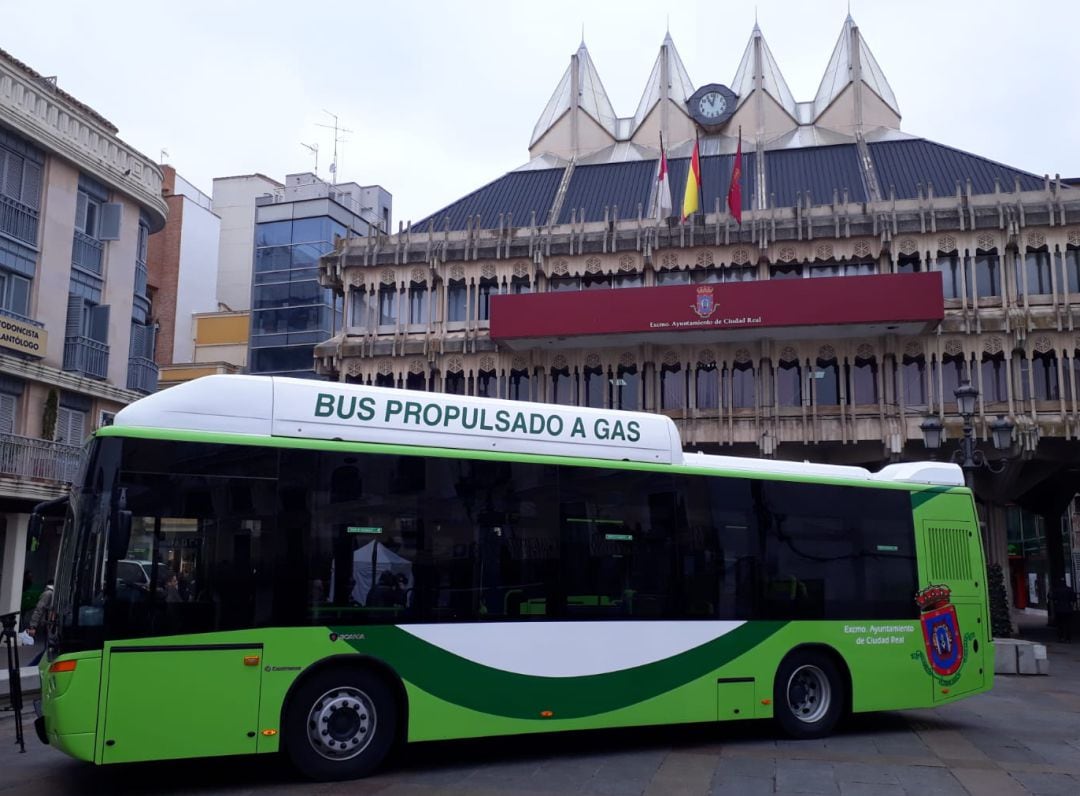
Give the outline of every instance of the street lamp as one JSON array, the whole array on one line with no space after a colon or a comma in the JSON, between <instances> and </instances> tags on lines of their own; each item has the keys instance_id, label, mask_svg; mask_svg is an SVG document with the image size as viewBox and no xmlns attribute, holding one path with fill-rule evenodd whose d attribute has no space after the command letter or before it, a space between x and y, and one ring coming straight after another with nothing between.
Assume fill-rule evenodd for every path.
<instances>
[{"instance_id":1,"label":"street lamp","mask_svg":"<svg viewBox=\"0 0 1080 796\"><path fill-rule=\"evenodd\" d=\"M969 381L964 380L954 392L962 422L962 436L959 442L959 448L951 454L951 460L959 464L965 472L965 479L970 487L975 470L983 466L995 474L1004 471L1005 462L1001 461L995 466L976 445L973 419L979 392ZM1007 418L999 417L990 422L991 439L995 450L1007 450L1011 447L1013 424ZM940 448L943 437L943 424L937 417L928 417L920 424L926 448L931 451Z\"/></svg>"}]
</instances>

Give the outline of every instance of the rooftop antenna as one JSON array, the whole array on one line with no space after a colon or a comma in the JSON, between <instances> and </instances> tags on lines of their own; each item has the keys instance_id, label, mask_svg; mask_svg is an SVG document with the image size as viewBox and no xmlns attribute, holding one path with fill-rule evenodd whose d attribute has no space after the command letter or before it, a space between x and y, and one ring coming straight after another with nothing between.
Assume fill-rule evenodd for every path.
<instances>
[{"instance_id":1,"label":"rooftop antenna","mask_svg":"<svg viewBox=\"0 0 1080 796\"><path fill-rule=\"evenodd\" d=\"M165 149L163 147L160 151L160 158L159 163L166 163L169 156L169 152Z\"/></svg>"},{"instance_id":2,"label":"rooftop antenna","mask_svg":"<svg viewBox=\"0 0 1080 796\"><path fill-rule=\"evenodd\" d=\"M317 178L318 174L318 154L319 148L317 143L309 144L300 141L301 146L309 150L314 155L314 172Z\"/></svg>"},{"instance_id":3,"label":"rooftop antenna","mask_svg":"<svg viewBox=\"0 0 1080 796\"><path fill-rule=\"evenodd\" d=\"M335 114L324 109L323 112L330 116L333 120L333 125L319 124L315 125L333 130L333 158L330 166L331 182L337 184L337 176L339 169L338 143L347 140L343 134L355 132L351 130L339 126L339 117Z\"/></svg>"}]
</instances>

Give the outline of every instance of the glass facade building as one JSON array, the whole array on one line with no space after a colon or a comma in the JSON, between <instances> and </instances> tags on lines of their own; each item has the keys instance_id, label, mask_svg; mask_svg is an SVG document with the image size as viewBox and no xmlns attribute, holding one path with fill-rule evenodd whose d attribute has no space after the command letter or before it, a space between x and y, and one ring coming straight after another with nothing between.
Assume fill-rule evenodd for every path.
<instances>
[{"instance_id":1,"label":"glass facade building","mask_svg":"<svg viewBox=\"0 0 1080 796\"><path fill-rule=\"evenodd\" d=\"M252 322L249 363L251 373L314 377L313 346L328 339L342 326L342 305L331 289L321 287L317 282L318 258L332 250L334 236L346 236L347 230L343 224L326 216L256 223L252 305ZM362 234L361 230L354 229L351 234Z\"/></svg>"}]
</instances>

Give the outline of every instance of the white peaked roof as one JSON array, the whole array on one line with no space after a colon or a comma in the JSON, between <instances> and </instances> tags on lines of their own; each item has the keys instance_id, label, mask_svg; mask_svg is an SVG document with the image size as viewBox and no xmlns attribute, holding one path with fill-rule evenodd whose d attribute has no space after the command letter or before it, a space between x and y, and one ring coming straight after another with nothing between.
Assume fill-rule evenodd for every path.
<instances>
[{"instance_id":1,"label":"white peaked roof","mask_svg":"<svg viewBox=\"0 0 1080 796\"><path fill-rule=\"evenodd\" d=\"M852 17L848 14L814 101L814 117L818 117L853 80L852 33L857 27ZM865 84L873 91L899 116L900 112L896 98L883 72L860 33L858 37L859 59L862 78Z\"/></svg>"},{"instance_id":2,"label":"white peaked roof","mask_svg":"<svg viewBox=\"0 0 1080 796\"><path fill-rule=\"evenodd\" d=\"M797 104L767 44L759 27L756 23L737 70L731 89L738 97L739 106L749 97L755 86L755 46L760 44L762 56L761 61L763 90L769 95L793 118L797 118Z\"/></svg>"},{"instance_id":3,"label":"white peaked roof","mask_svg":"<svg viewBox=\"0 0 1080 796\"><path fill-rule=\"evenodd\" d=\"M636 130L644 121L653 108L660 102L663 92L662 80L665 58L667 62L668 86L667 90L669 99L685 109L688 98L694 93L695 88L677 51L669 32L665 37L632 121L632 130Z\"/></svg>"},{"instance_id":4,"label":"white peaked roof","mask_svg":"<svg viewBox=\"0 0 1080 796\"><path fill-rule=\"evenodd\" d=\"M583 40L577 51L578 81L579 93L578 106L595 120L614 137L617 137L618 119ZM536 124L530 142L530 148L572 107L572 76L573 60L564 73L556 89Z\"/></svg>"}]
</instances>

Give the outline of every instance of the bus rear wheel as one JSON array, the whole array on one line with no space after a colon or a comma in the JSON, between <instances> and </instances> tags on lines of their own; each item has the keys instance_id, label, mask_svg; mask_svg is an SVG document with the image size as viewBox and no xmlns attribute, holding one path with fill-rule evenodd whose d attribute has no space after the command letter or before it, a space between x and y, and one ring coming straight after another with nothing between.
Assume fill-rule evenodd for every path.
<instances>
[{"instance_id":1,"label":"bus rear wheel","mask_svg":"<svg viewBox=\"0 0 1080 796\"><path fill-rule=\"evenodd\" d=\"M283 717L283 746L292 763L307 778L323 781L351 779L366 776L383 762L394 742L397 722L397 707L390 689L383 680L372 672L361 669L337 668L318 673L300 686L290 698Z\"/></svg>"},{"instance_id":2,"label":"bus rear wheel","mask_svg":"<svg viewBox=\"0 0 1080 796\"><path fill-rule=\"evenodd\" d=\"M801 739L819 738L831 734L844 710L844 684L838 668L828 655L814 650L797 650L786 657L779 667L774 685L774 717L784 732L791 737Z\"/></svg>"}]
</instances>

